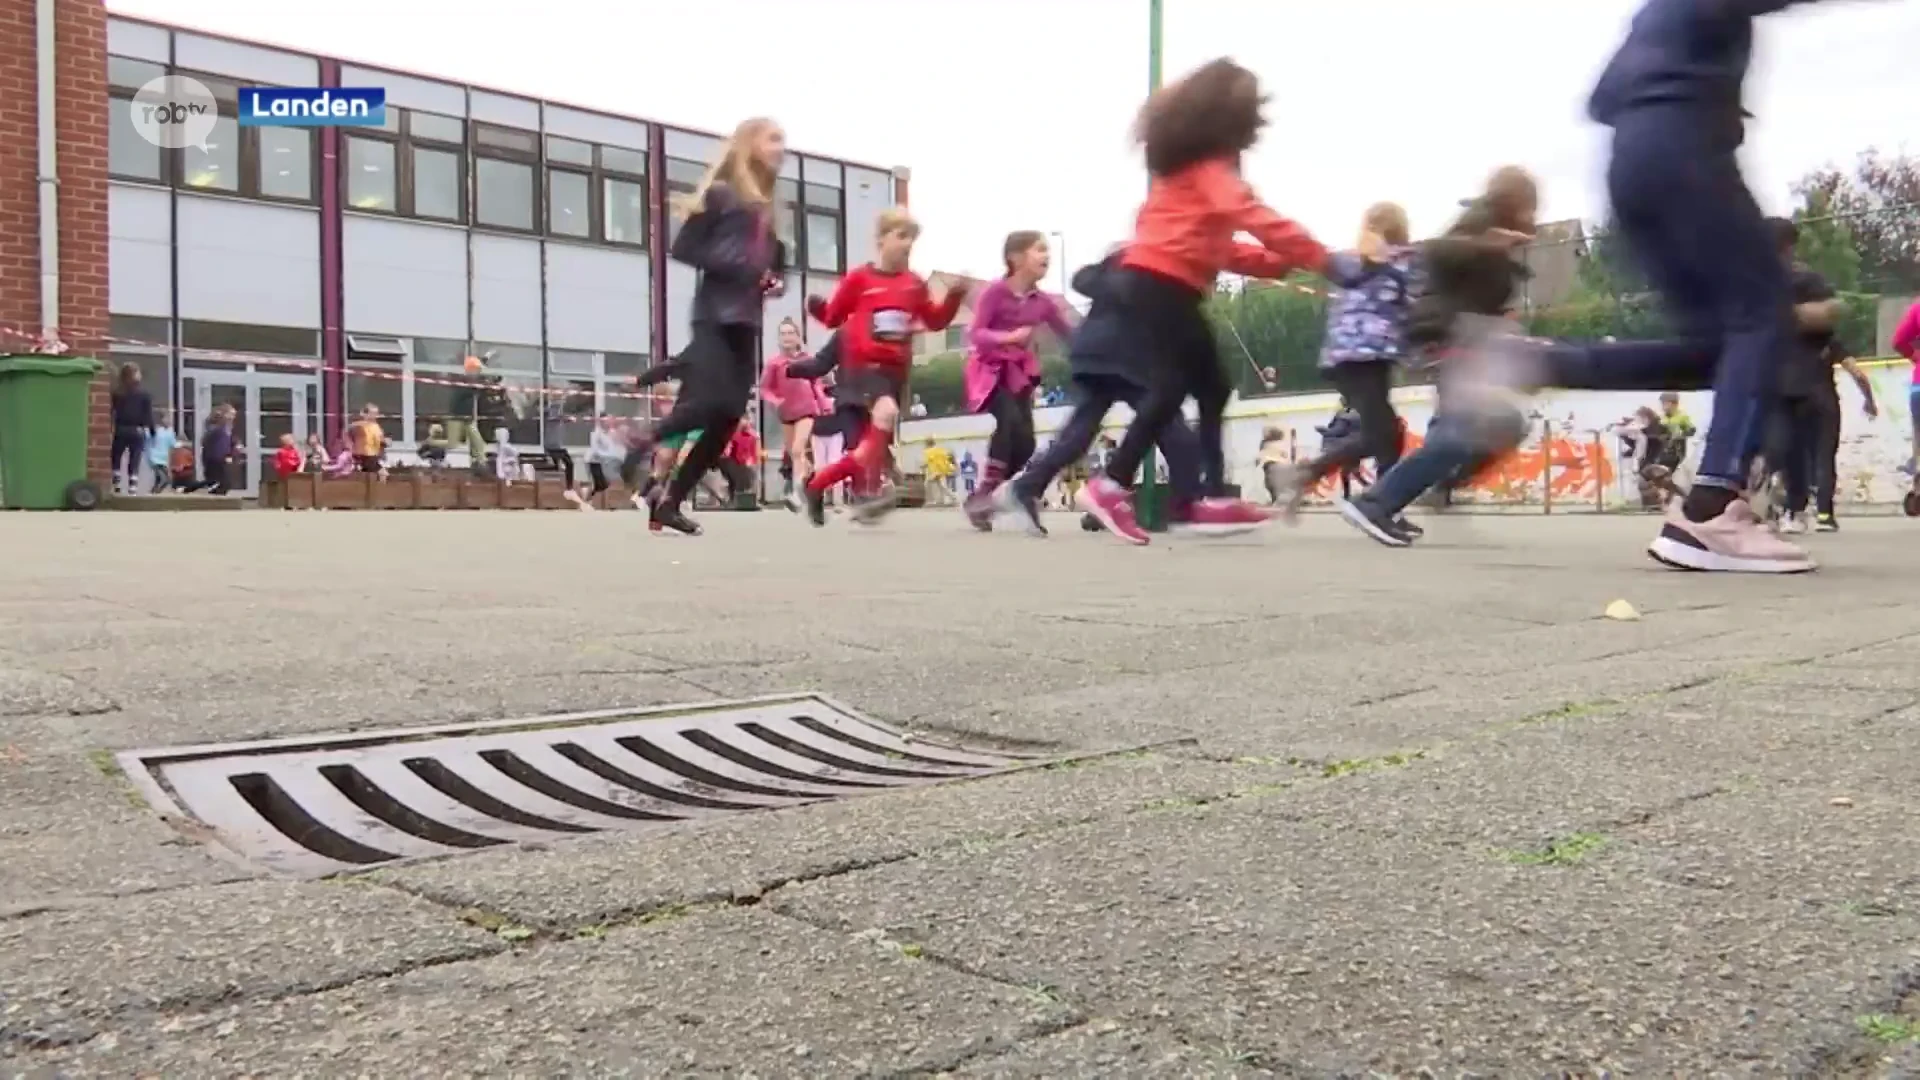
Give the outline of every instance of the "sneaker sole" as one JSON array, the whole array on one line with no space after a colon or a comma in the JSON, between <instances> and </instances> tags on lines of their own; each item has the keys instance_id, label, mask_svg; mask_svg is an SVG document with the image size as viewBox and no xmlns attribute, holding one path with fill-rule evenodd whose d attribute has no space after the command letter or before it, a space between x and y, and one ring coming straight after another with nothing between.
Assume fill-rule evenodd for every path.
<instances>
[{"instance_id":1,"label":"sneaker sole","mask_svg":"<svg viewBox=\"0 0 1920 1080\"><path fill-rule=\"evenodd\" d=\"M1646 549L1650 558L1667 567L1684 571L1733 573L1786 574L1806 573L1817 569L1817 565L1810 557L1797 560L1766 560L1735 557L1709 551L1669 526L1663 526L1662 532Z\"/></svg>"},{"instance_id":2,"label":"sneaker sole","mask_svg":"<svg viewBox=\"0 0 1920 1080\"><path fill-rule=\"evenodd\" d=\"M1176 534L1197 536L1207 538L1217 538L1243 535L1257 531L1268 523L1200 524L1182 522L1169 525L1169 531Z\"/></svg>"},{"instance_id":3,"label":"sneaker sole","mask_svg":"<svg viewBox=\"0 0 1920 1080\"><path fill-rule=\"evenodd\" d=\"M1336 499L1335 505L1342 518L1349 524L1383 546L1398 548L1409 547L1408 543L1393 536L1382 529L1367 516L1358 506L1344 499Z\"/></svg>"},{"instance_id":4,"label":"sneaker sole","mask_svg":"<svg viewBox=\"0 0 1920 1080\"><path fill-rule=\"evenodd\" d=\"M1084 488L1074 496L1076 506L1100 524L1104 532L1131 546L1146 546L1151 542L1145 537L1136 537L1125 534L1116 527L1116 521L1112 513L1092 499Z\"/></svg>"}]
</instances>

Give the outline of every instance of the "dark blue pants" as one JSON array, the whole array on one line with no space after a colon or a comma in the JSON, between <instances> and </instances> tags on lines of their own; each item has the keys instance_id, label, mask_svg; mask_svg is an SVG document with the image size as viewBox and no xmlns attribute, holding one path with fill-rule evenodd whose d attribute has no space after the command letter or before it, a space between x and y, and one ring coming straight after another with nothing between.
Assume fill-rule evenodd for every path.
<instances>
[{"instance_id":1,"label":"dark blue pants","mask_svg":"<svg viewBox=\"0 0 1920 1080\"><path fill-rule=\"evenodd\" d=\"M1552 385L1573 389L1713 389L1715 406L1696 479L1710 485L1744 489L1750 460L1762 449L1773 404L1778 368L1791 354L1793 327L1789 278L1762 213L1742 179L1733 150L1718 134L1723 125L1707 112L1684 106L1642 108L1618 119L1607 181L1619 231L1668 307L1676 337L1665 342L1635 342L1551 350Z\"/></svg>"},{"instance_id":2,"label":"dark blue pants","mask_svg":"<svg viewBox=\"0 0 1920 1080\"><path fill-rule=\"evenodd\" d=\"M1074 375L1070 391L1074 401L1073 413L1046 449L1036 456L1014 482L1020 496L1037 499L1056 476L1085 455L1098 435L1105 417L1114 404L1123 403L1137 410L1147 395L1147 388L1120 377L1101 375ZM1198 437L1178 414L1159 433L1157 444L1166 461L1172 503L1179 506L1198 497L1200 482L1200 449Z\"/></svg>"}]
</instances>

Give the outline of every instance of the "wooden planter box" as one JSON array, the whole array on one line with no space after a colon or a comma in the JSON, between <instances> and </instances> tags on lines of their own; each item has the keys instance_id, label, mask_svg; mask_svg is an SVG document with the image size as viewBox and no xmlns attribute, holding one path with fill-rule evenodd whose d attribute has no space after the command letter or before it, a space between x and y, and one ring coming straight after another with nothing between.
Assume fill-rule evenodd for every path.
<instances>
[{"instance_id":1,"label":"wooden planter box","mask_svg":"<svg viewBox=\"0 0 1920 1080\"><path fill-rule=\"evenodd\" d=\"M284 480L272 479L261 482L260 506L277 509L400 510L503 509L524 510L575 510L575 504L567 498L563 477L543 474L536 482L520 481L510 484L457 469L438 472L414 472L391 474L384 480L373 474L333 477L302 473ZM632 491L616 484L593 501L600 510L632 510ZM750 496L730 509L757 509Z\"/></svg>"}]
</instances>

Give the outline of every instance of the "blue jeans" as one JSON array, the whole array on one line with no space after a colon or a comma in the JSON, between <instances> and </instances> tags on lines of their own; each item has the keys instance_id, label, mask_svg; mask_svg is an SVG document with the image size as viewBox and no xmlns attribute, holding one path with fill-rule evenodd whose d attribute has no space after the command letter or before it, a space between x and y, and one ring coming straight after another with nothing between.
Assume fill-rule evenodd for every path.
<instances>
[{"instance_id":1,"label":"blue jeans","mask_svg":"<svg viewBox=\"0 0 1920 1080\"><path fill-rule=\"evenodd\" d=\"M1056 476L1084 456L1097 437L1105 417L1115 403L1124 403L1137 410L1147 395L1146 388L1123 378L1101 375L1075 375L1072 381L1073 412L1047 448L1035 457L1013 483L1021 497L1038 498ZM1195 433L1178 414L1159 433L1157 445L1166 461L1171 500L1176 507L1197 498L1200 486L1200 445Z\"/></svg>"},{"instance_id":2,"label":"blue jeans","mask_svg":"<svg viewBox=\"0 0 1920 1080\"><path fill-rule=\"evenodd\" d=\"M1483 417L1460 409L1438 412L1422 445L1387 471L1356 501L1367 510L1389 518L1398 516L1426 491L1453 478L1458 472L1494 454L1517 446L1526 432L1526 417L1515 408L1495 417Z\"/></svg>"}]
</instances>

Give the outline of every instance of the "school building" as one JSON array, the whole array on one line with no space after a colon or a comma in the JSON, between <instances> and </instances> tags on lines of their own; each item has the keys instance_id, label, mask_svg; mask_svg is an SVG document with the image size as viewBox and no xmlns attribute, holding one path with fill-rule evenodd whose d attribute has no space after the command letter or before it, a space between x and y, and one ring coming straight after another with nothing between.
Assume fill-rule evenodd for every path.
<instances>
[{"instance_id":1,"label":"school building","mask_svg":"<svg viewBox=\"0 0 1920 1080\"><path fill-rule=\"evenodd\" d=\"M654 403L626 392L631 375L687 343L694 272L667 259L673 229L667 200L693 186L721 144L714 134L286 48L109 15L100 0L0 0L0 85L33 87L50 59L57 147L58 253L40 244L41 167L31 149L48 110L18 109L0 120L15 149L0 171L0 321L16 350L56 312L60 337L81 352L140 365L151 392L184 434L221 403L240 410L247 492L280 434L337 436L346 417L373 403L402 457L438 423L458 442L466 424L507 429L516 445L584 447L595 415L643 413ZM768 341L782 317L801 318L805 295L830 293L849 262L863 260L879 213L908 199L908 171L799 152L790 154L779 186L792 267L785 296L767 306ZM241 128L234 117L239 87L383 87L387 104L384 128ZM221 114L205 147L163 151L136 131L130 104L139 87L168 72L191 76L213 91ZM50 308L40 275L52 257L61 283ZM56 27L48 58L36 30L48 11Z\"/></svg>"}]
</instances>

